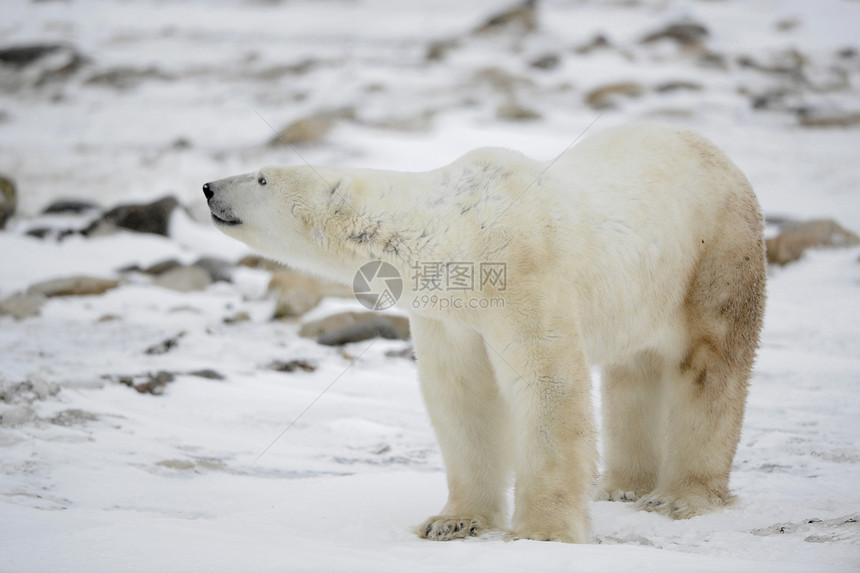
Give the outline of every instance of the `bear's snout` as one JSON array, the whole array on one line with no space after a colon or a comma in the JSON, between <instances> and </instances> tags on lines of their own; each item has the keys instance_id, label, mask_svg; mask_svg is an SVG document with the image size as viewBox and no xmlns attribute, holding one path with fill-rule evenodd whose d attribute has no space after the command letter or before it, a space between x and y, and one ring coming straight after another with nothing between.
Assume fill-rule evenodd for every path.
<instances>
[{"instance_id":1,"label":"bear's snout","mask_svg":"<svg viewBox=\"0 0 860 573\"><path fill-rule=\"evenodd\" d=\"M223 186L218 185L219 182L204 183L202 188L214 222L220 225L234 226L242 223L241 219L237 217L229 203L223 195ZM216 191L220 187L219 197L215 197Z\"/></svg>"}]
</instances>

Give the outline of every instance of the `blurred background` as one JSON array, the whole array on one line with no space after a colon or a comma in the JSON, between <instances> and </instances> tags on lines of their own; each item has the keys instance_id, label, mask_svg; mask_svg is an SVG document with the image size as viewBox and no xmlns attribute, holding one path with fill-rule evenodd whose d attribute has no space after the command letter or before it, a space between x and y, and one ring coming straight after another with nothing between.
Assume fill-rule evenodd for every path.
<instances>
[{"instance_id":1,"label":"blurred background","mask_svg":"<svg viewBox=\"0 0 860 573\"><path fill-rule=\"evenodd\" d=\"M844 570L860 563L858 419L860 232L860 11L859 0L412 0L3 0L0 4L0 548L0 570L107 571L462 570L621 571L636 567L664 571ZM369 316L348 287L323 282L262 259L212 227L201 184L275 163L418 170L440 167L478 146L506 146L547 161L589 133L634 120L655 120L697 130L721 146L748 176L768 218L768 312L731 483L740 501L730 510L678 523L616 503L592 502L595 546L480 542L444 546L422 543L407 527L438 511L446 495L442 462L420 395L406 317L402 310ZM593 401L599 416L599 373L595 370Z\"/></svg>"},{"instance_id":2,"label":"blurred background","mask_svg":"<svg viewBox=\"0 0 860 573\"><path fill-rule=\"evenodd\" d=\"M637 118L666 121L700 130L724 148L749 176L769 216L841 216L843 224L860 229L860 208L844 199L858 193L860 149L860 72L860 3L852 0L554 0L520 2L440 0L183 0L4 0L0 32L0 174L17 183L17 214L32 216L58 198L86 199L106 208L127 200L150 200L171 193L201 220L207 216L200 189L203 182L273 164L311 163L416 170L440 167L474 146L510 146L542 160L558 154L600 115L592 131Z\"/></svg>"}]
</instances>

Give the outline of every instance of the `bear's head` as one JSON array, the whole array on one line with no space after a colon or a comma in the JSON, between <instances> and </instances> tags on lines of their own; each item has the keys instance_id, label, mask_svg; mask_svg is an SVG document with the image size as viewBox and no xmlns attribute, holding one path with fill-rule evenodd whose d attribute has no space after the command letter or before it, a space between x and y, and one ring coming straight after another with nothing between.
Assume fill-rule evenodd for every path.
<instances>
[{"instance_id":1,"label":"bear's head","mask_svg":"<svg viewBox=\"0 0 860 573\"><path fill-rule=\"evenodd\" d=\"M364 183L342 170L322 167L301 166L297 167L266 167L255 173L245 174L207 183L203 187L213 221L218 229L270 257L295 267L335 278L344 278L369 259L371 246L379 236L380 223L369 215L371 211Z\"/></svg>"}]
</instances>

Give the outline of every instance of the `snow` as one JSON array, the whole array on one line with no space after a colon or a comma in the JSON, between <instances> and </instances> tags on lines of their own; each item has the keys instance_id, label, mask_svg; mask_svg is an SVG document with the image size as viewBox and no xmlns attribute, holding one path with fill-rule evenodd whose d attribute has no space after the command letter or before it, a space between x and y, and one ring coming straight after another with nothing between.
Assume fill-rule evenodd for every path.
<instances>
[{"instance_id":1,"label":"snow","mask_svg":"<svg viewBox=\"0 0 860 573\"><path fill-rule=\"evenodd\" d=\"M274 302L265 295L268 273L237 267L231 284L217 282L202 292L180 293L155 286L141 275L119 275L118 268L176 259L188 264L207 254L237 261L247 250L206 223L201 182L274 164L300 164L291 150L266 146L274 128L318 110L353 105L360 122L338 124L324 145L299 150L312 163L418 170L436 167L477 146L513 147L537 158L553 158L599 114L582 103L584 92L608 82L637 81L648 87L667 80L694 81L703 91L660 96L650 93L601 114L594 131L633 119L656 118L699 130L723 147L748 175L768 215L798 218L831 217L860 232L859 128L800 128L790 112L752 110L744 90L756 93L778 85L778 80L732 63L743 54L765 62L791 48L801 51L820 74L827 74L836 50L859 47L856 36L860 4L841 0L768 0L597 2L542 2L540 32L527 40L466 40L441 63L423 62L427 42L462 35L500 6L495 2L369 0L290 3L230 0L106 2L6 0L0 25L2 45L47 41L71 44L94 62L72 77L38 82L0 67L0 173L13 176L19 186L19 214L0 235L0 299L42 280L80 274L122 278L123 285L101 296L52 298L34 319L0 318L0 475L0 571L452 571L622 571L839 571L860 569L860 446L860 351L860 249L813 251L789 267L770 270L766 324L731 482L739 501L721 512L677 522L618 503L591 502L595 544L582 546L502 540L497 533L460 542L434 543L418 539L409 528L440 509L447 495L442 461L420 397L414 361L385 355L407 343L377 339L336 350L299 337L297 321L270 321ZM43 224L81 228L86 218L39 216L46 203L63 196L89 199L105 206L160 197L174 193L191 211L175 213L169 238L125 232L109 236L40 241L24 233ZM709 50L730 56L726 69L708 69L672 45L639 46L643 34L683 18L706 23ZM505 123L493 111L511 95L472 80L477 70L496 68L531 79L515 96L544 115L537 123ZM156 68L171 79L150 79L125 88L87 83L92 73L120 67ZM808 90L796 97L802 105L860 109L855 87L824 93ZM434 112L429 132L372 129L361 121L416 115ZM116 380L157 371L177 373L160 396L140 394ZM363 308L354 301L329 298L302 320ZM315 372L281 373L265 367L274 360L306 359L319 366ZM616 48L584 57L572 50L604 33ZM533 58L552 51L563 56L557 69L537 72L527 65ZM276 68L310 59L317 67L305 74L275 73ZM178 345L166 354L148 355L144 350L178 335ZM224 376L219 381L190 374L208 367ZM250 322L224 323L238 311L248 311ZM796 28L778 32L776 22L796 19ZM857 58L844 64L857 85Z\"/></svg>"}]
</instances>

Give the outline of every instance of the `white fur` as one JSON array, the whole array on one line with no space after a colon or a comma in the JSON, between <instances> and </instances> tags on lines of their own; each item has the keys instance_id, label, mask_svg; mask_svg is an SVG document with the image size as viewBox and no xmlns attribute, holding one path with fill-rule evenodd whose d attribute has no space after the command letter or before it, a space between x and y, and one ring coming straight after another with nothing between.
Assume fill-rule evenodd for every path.
<instances>
[{"instance_id":1,"label":"white fur","mask_svg":"<svg viewBox=\"0 0 860 573\"><path fill-rule=\"evenodd\" d=\"M603 499L633 499L650 494L641 506L683 518L728 501L726 457L730 463L736 445L748 374L742 366L725 375L735 390L708 390L707 404L694 387L723 369L706 350L729 329L718 318L700 323L691 317L691 300L732 298L720 289L692 298L690 288L703 262L735 266L722 246L727 233L752 254L751 271L738 274L740 283L754 282L761 295L749 304L760 309L763 293L760 216L746 180L713 146L691 133L651 124L638 124L592 136L554 162L539 162L504 149L477 149L444 168L422 173L301 167L265 168L256 174L214 182L210 208L220 219L239 219L242 224L218 227L279 261L349 284L362 263L382 259L398 267L407 287L398 304L410 312L422 389L443 453L448 474L449 500L441 512L417 528L420 536L447 540L505 527L505 491L512 470L517 484L511 536L577 542L588 540L589 526L586 496L595 476L596 443L591 411L589 365L603 364L611 374L606 402L608 421L607 475L602 486ZM422 304L422 292L409 287L417 262L503 262L507 269L507 288L444 292L444 296L466 303L477 296L504 301L502 308L437 308ZM712 394L732 412L728 427L706 412ZM675 429L668 409L686 411ZM669 431L691 435L684 445ZM748 344L754 353L759 323ZM684 424L712 428L691 433ZM676 448L690 459L679 459L671 451Z\"/></svg>"}]
</instances>

